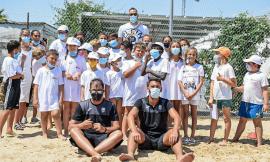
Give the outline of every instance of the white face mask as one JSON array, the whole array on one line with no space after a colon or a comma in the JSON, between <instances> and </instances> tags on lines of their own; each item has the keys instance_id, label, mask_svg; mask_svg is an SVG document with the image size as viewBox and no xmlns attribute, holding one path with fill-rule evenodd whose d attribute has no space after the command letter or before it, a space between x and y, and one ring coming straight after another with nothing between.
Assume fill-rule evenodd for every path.
<instances>
[{"instance_id":1,"label":"white face mask","mask_svg":"<svg viewBox=\"0 0 270 162\"><path fill-rule=\"evenodd\" d=\"M250 72L252 71L252 67L248 64L246 62L245 66L246 64L246 69L249 73Z\"/></svg>"}]
</instances>

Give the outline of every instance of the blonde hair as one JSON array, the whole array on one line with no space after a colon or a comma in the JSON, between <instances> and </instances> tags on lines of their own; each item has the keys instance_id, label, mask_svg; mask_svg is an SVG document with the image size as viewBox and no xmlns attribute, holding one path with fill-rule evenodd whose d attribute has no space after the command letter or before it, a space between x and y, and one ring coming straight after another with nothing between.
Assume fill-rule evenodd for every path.
<instances>
[{"instance_id":1,"label":"blonde hair","mask_svg":"<svg viewBox=\"0 0 270 162\"><path fill-rule=\"evenodd\" d=\"M141 50L146 50L146 46L142 43L138 42L140 43L136 43L133 48L133 52L134 51L138 48Z\"/></svg>"},{"instance_id":2,"label":"blonde hair","mask_svg":"<svg viewBox=\"0 0 270 162\"><path fill-rule=\"evenodd\" d=\"M34 50L32 52L32 57L36 58L37 57L43 56L45 53L45 51L40 48L34 48Z\"/></svg>"},{"instance_id":3,"label":"blonde hair","mask_svg":"<svg viewBox=\"0 0 270 162\"><path fill-rule=\"evenodd\" d=\"M93 47L94 48L98 49L100 47L99 40L98 39L94 39L89 42Z\"/></svg>"},{"instance_id":4,"label":"blonde hair","mask_svg":"<svg viewBox=\"0 0 270 162\"><path fill-rule=\"evenodd\" d=\"M189 48L188 48L184 55L185 57L186 58L187 58L187 54L191 51L193 50L196 54L195 62L198 63L199 63L198 58L198 52L196 48L195 47L191 47Z\"/></svg>"}]
</instances>

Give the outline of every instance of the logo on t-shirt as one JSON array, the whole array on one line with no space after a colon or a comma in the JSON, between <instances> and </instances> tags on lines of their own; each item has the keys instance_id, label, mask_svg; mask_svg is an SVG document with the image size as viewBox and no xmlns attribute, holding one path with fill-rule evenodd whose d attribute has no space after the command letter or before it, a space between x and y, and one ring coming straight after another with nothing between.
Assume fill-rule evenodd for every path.
<instances>
[{"instance_id":1,"label":"logo on t-shirt","mask_svg":"<svg viewBox=\"0 0 270 162\"><path fill-rule=\"evenodd\" d=\"M103 106L101 109L102 114L103 113L105 113L105 108Z\"/></svg>"},{"instance_id":2,"label":"logo on t-shirt","mask_svg":"<svg viewBox=\"0 0 270 162\"><path fill-rule=\"evenodd\" d=\"M130 40L130 42L137 42L142 39L143 35L142 31L138 30L138 28L130 28L132 29L128 29L123 32L123 37Z\"/></svg>"}]
</instances>

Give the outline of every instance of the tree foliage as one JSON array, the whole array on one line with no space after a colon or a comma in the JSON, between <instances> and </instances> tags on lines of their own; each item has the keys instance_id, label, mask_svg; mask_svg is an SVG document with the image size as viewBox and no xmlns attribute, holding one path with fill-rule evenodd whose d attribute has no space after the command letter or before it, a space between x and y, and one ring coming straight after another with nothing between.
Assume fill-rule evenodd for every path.
<instances>
[{"instance_id":1,"label":"tree foliage","mask_svg":"<svg viewBox=\"0 0 270 162\"><path fill-rule=\"evenodd\" d=\"M0 22L6 22L7 20L7 16L4 12L5 10L4 9L0 9Z\"/></svg>"}]
</instances>

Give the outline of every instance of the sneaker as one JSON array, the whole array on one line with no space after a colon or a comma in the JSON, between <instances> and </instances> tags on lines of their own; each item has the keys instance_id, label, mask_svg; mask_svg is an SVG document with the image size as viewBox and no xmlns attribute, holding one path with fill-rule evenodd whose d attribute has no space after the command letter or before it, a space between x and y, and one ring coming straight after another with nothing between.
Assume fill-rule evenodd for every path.
<instances>
[{"instance_id":1,"label":"sneaker","mask_svg":"<svg viewBox=\"0 0 270 162\"><path fill-rule=\"evenodd\" d=\"M27 124L28 122L26 117L23 117L21 121L22 124Z\"/></svg>"},{"instance_id":2,"label":"sneaker","mask_svg":"<svg viewBox=\"0 0 270 162\"><path fill-rule=\"evenodd\" d=\"M39 122L40 120L36 117L32 117L31 119L31 123L29 124L34 124Z\"/></svg>"},{"instance_id":3,"label":"sneaker","mask_svg":"<svg viewBox=\"0 0 270 162\"><path fill-rule=\"evenodd\" d=\"M182 141L184 145L189 145L190 143L190 139L187 137L183 137Z\"/></svg>"},{"instance_id":4,"label":"sneaker","mask_svg":"<svg viewBox=\"0 0 270 162\"><path fill-rule=\"evenodd\" d=\"M18 123L17 122L14 126L14 129L17 130L24 130L24 128Z\"/></svg>"},{"instance_id":5,"label":"sneaker","mask_svg":"<svg viewBox=\"0 0 270 162\"><path fill-rule=\"evenodd\" d=\"M23 128L26 128L25 124L24 124L20 122L21 123L17 123Z\"/></svg>"}]
</instances>

